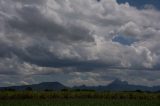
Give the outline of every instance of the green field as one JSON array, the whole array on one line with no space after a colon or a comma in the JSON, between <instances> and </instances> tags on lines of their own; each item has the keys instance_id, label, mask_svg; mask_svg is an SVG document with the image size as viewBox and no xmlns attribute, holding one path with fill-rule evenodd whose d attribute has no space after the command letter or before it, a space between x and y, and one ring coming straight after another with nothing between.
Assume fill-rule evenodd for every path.
<instances>
[{"instance_id":1,"label":"green field","mask_svg":"<svg viewBox=\"0 0 160 106\"><path fill-rule=\"evenodd\" d=\"M160 100L160 93L154 93L138 92L100 92L84 91L63 91L55 92L51 91L47 92L43 91L0 91L0 100L7 100L12 99L10 100L17 99L76 99L95 99L129 99L146 100Z\"/></svg>"},{"instance_id":2,"label":"green field","mask_svg":"<svg viewBox=\"0 0 160 106\"><path fill-rule=\"evenodd\" d=\"M1 92L0 93L0 106L160 106L160 94L158 93L132 92L80 92L44 92L36 91L38 92L26 91L13 91L15 92L9 91L3 91Z\"/></svg>"},{"instance_id":3,"label":"green field","mask_svg":"<svg viewBox=\"0 0 160 106\"><path fill-rule=\"evenodd\" d=\"M97 99L55 99L51 100L6 100L0 101L0 106L160 106L160 101L156 100L149 100L151 101L145 100L113 100Z\"/></svg>"}]
</instances>

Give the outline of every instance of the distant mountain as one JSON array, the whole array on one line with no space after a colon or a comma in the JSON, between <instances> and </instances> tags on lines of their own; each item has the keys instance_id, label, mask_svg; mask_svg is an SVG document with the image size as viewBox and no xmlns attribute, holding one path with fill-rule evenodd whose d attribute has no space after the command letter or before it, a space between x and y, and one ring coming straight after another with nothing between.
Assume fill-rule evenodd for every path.
<instances>
[{"instance_id":1,"label":"distant mountain","mask_svg":"<svg viewBox=\"0 0 160 106\"><path fill-rule=\"evenodd\" d=\"M122 81L118 79L115 80L111 83L109 85L103 86L84 86L86 85L80 86L76 86L72 88L75 89L79 89L86 90L90 89L98 91L134 91L138 90L143 91L149 91L151 92L160 91L160 86L155 86L151 87L139 85L132 85L127 83L129 82L125 81Z\"/></svg>"},{"instance_id":2,"label":"distant mountain","mask_svg":"<svg viewBox=\"0 0 160 106\"><path fill-rule=\"evenodd\" d=\"M4 89L8 89L23 90L57 90L55 91L61 90L67 88L69 87L67 87L62 84L58 82L42 82L44 83L30 85L18 86L3 87L0 88L1 90Z\"/></svg>"},{"instance_id":3,"label":"distant mountain","mask_svg":"<svg viewBox=\"0 0 160 106\"><path fill-rule=\"evenodd\" d=\"M134 85L130 84L129 85L127 81L122 81L118 79L115 80L111 83L105 86L88 86L84 85L80 86L75 86L71 88L63 85L64 84L62 84L58 82L45 82L38 84L29 85L19 86L2 87L1 86L0 90L8 89L23 90L40 90L38 91L45 90L52 90L59 91L63 89L70 88L68 89L79 90L87 90L104 91L138 91L136 90L143 91L148 91L153 92L160 91L160 86L155 86L151 87L139 85Z\"/></svg>"},{"instance_id":4,"label":"distant mountain","mask_svg":"<svg viewBox=\"0 0 160 106\"><path fill-rule=\"evenodd\" d=\"M144 86L138 85L132 85L127 83L129 82L123 81L116 79L116 80L112 82L112 83L108 85L106 89L108 90L117 91L134 91L138 90L145 91L151 91L152 90L151 87Z\"/></svg>"}]
</instances>

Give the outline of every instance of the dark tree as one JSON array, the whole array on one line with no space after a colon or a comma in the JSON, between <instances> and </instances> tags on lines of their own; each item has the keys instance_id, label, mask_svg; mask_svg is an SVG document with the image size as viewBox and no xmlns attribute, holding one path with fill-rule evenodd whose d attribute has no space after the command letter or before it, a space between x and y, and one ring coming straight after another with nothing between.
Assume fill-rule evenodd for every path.
<instances>
[{"instance_id":1,"label":"dark tree","mask_svg":"<svg viewBox=\"0 0 160 106\"><path fill-rule=\"evenodd\" d=\"M32 88L31 87L27 87L26 90L27 91L32 91Z\"/></svg>"},{"instance_id":2,"label":"dark tree","mask_svg":"<svg viewBox=\"0 0 160 106\"><path fill-rule=\"evenodd\" d=\"M69 89L65 88L63 89L60 90L62 91L69 91Z\"/></svg>"}]
</instances>

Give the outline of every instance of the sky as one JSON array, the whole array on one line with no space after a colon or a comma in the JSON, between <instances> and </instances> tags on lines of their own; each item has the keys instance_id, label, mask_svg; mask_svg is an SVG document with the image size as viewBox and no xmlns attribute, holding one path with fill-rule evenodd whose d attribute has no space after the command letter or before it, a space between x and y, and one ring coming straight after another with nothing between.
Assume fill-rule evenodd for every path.
<instances>
[{"instance_id":1,"label":"sky","mask_svg":"<svg viewBox=\"0 0 160 106\"><path fill-rule=\"evenodd\" d=\"M127 81L131 84L151 86L155 86L160 84L160 22L160 0L84 0L0 0L0 86L26 85L44 82L52 82L57 81L69 86L78 85L83 85L83 84L91 86L98 85L106 85L116 79L119 79L123 81Z\"/></svg>"}]
</instances>

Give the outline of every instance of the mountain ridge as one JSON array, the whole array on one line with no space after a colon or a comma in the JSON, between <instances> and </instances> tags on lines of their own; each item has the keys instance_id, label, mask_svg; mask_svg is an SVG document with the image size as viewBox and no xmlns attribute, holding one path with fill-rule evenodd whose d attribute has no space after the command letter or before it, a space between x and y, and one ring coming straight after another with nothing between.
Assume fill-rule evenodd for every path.
<instances>
[{"instance_id":1,"label":"mountain ridge","mask_svg":"<svg viewBox=\"0 0 160 106\"><path fill-rule=\"evenodd\" d=\"M46 90L52 90L59 91L63 89L70 89L77 90L75 89L83 90L87 90L104 91L138 91L136 90L143 91L148 91L153 92L160 91L160 86L152 86L152 87L140 85L134 85L130 84L126 81L122 81L118 79L115 80L110 83L111 84L106 85L92 86L88 86L84 85L78 86L69 87L62 84L58 82L44 82L37 84L26 85L18 86L1 87L0 86L0 90L14 89L15 90L39 90L37 91Z\"/></svg>"}]
</instances>

